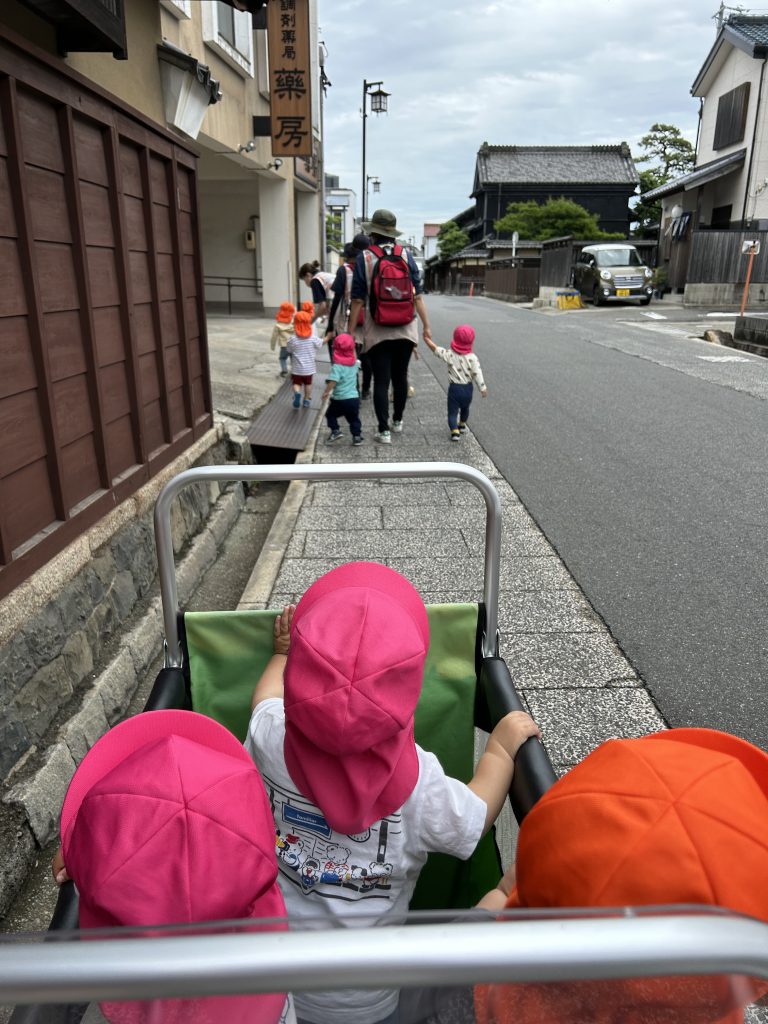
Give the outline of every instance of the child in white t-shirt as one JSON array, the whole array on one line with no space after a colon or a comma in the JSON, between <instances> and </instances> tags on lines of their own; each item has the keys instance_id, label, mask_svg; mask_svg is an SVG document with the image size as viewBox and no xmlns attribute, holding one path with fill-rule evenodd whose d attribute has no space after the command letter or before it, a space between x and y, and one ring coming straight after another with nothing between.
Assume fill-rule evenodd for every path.
<instances>
[{"instance_id":1,"label":"child in white t-shirt","mask_svg":"<svg viewBox=\"0 0 768 1024\"><path fill-rule=\"evenodd\" d=\"M428 614L418 593L406 579L382 564L357 562L336 568L312 584L297 607L289 606L275 619L274 654L256 687L246 745L263 777L274 813L280 882L289 917L363 924L404 921L417 879L429 852L444 852L466 860L498 815L512 779L515 753L528 737L540 735L534 721L523 712L507 715L493 732L469 785L446 776L436 757L414 743L414 719L429 642ZM316 1024L369 1024L390 1020L397 1011L396 990L349 990L296 996L298 1018Z\"/></svg>"}]
</instances>

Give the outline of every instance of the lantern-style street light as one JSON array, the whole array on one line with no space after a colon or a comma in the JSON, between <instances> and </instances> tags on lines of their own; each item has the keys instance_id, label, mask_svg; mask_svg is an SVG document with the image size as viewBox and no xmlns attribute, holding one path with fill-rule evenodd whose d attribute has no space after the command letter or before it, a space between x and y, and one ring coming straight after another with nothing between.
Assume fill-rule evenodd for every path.
<instances>
[{"instance_id":1,"label":"lantern-style street light","mask_svg":"<svg viewBox=\"0 0 768 1024\"><path fill-rule=\"evenodd\" d=\"M371 108L372 112L378 114L387 112L387 101L390 94L382 89L383 81L369 82L364 79L363 88L363 95L362 116L363 120L362 139L362 221L367 220L367 203L368 181L366 174L366 128L368 96L370 96ZM379 190L374 182L374 192Z\"/></svg>"}]
</instances>

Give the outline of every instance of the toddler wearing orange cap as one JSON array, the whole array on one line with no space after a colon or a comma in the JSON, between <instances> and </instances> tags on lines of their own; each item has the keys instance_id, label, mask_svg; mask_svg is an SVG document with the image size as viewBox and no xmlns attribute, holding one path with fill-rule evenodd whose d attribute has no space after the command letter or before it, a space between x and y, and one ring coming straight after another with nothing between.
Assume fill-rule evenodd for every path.
<instances>
[{"instance_id":1,"label":"toddler wearing orange cap","mask_svg":"<svg viewBox=\"0 0 768 1024\"><path fill-rule=\"evenodd\" d=\"M480 904L488 909L702 905L729 909L768 922L768 755L740 738L709 729L675 729L632 740L613 740L603 744L549 789L521 823L515 866ZM719 975L511 985L493 984L435 993L437 1009L432 1015L401 1013L402 1024L428 1020L434 1024L462 1021L483 1024L675 1024L736 1024L743 1020L742 1007L760 995L760 984Z\"/></svg>"},{"instance_id":2,"label":"toddler wearing orange cap","mask_svg":"<svg viewBox=\"0 0 768 1024\"><path fill-rule=\"evenodd\" d=\"M276 322L273 329L270 341L270 346L272 351L279 346L280 377L286 377L288 372L288 353L287 343L293 332L293 320L295 312L295 306L289 302L282 302L276 315Z\"/></svg>"},{"instance_id":3,"label":"toddler wearing orange cap","mask_svg":"<svg viewBox=\"0 0 768 1024\"><path fill-rule=\"evenodd\" d=\"M293 332L287 343L287 347L292 359L293 407L298 408L302 405L302 388L303 390L303 407L308 408L311 404L312 385L316 367L315 352L322 344L322 339L313 331L311 315L301 310L295 314L293 322Z\"/></svg>"}]
</instances>

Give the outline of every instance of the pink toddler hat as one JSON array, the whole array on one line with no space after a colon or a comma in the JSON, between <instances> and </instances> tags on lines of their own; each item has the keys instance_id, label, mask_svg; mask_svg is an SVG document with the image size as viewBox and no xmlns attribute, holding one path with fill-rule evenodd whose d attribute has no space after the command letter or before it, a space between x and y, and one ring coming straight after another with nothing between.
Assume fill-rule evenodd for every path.
<instances>
[{"instance_id":1,"label":"pink toddler hat","mask_svg":"<svg viewBox=\"0 0 768 1024\"><path fill-rule=\"evenodd\" d=\"M463 325L458 327L454 330L453 337L450 348L458 354L468 354L472 351L475 335L474 329L468 325Z\"/></svg>"},{"instance_id":2,"label":"pink toddler hat","mask_svg":"<svg viewBox=\"0 0 768 1024\"><path fill-rule=\"evenodd\" d=\"M350 366L354 366L356 362L355 347L355 343L353 337L345 332L336 336L333 343L333 352L334 362L343 365Z\"/></svg>"},{"instance_id":3,"label":"pink toddler hat","mask_svg":"<svg viewBox=\"0 0 768 1024\"><path fill-rule=\"evenodd\" d=\"M64 863L80 894L80 928L147 926L239 919L286 918L286 909L278 886L273 817L261 777L242 745L223 726L204 716L188 711L162 710L141 713L115 726L92 747L75 773L62 806L61 829ZM226 997L201 1000L162 1000L161 1021L246 1022L253 1019L277 1022L285 1002L284 993L257 997ZM155 1019L158 1002L103 1004L108 1020L137 1023Z\"/></svg>"},{"instance_id":4,"label":"pink toddler hat","mask_svg":"<svg viewBox=\"0 0 768 1024\"><path fill-rule=\"evenodd\" d=\"M285 670L285 762L295 786L321 809L330 827L343 834L356 834L400 808L414 789L419 773L413 718L421 689L424 665L429 644L429 629L425 606L415 588L400 574L378 563L356 562L341 566L324 575L309 588L297 606L291 628L291 644Z\"/></svg>"}]
</instances>

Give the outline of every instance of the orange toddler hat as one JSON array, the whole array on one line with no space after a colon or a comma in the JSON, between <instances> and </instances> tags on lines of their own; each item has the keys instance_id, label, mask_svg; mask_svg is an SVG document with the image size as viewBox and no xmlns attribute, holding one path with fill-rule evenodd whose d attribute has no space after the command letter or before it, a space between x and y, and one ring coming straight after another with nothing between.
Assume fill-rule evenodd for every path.
<instances>
[{"instance_id":1,"label":"orange toddler hat","mask_svg":"<svg viewBox=\"0 0 768 1024\"><path fill-rule=\"evenodd\" d=\"M768 921L768 755L748 742L712 729L672 729L634 740L608 740L546 792L521 824L516 863L516 885L507 902L507 907L620 907L629 905L708 904ZM723 977L641 979L594 983L581 982L546 985L481 985L475 989L475 1007L479 1024L534 1024L578 1024L587 1019L597 1024L651 1020L689 1024L742 1020L741 1006L760 994L744 984L742 999Z\"/></svg>"},{"instance_id":2,"label":"orange toddler hat","mask_svg":"<svg viewBox=\"0 0 768 1024\"><path fill-rule=\"evenodd\" d=\"M309 337L312 333L312 323L310 315L305 312L297 312L294 318L294 329L295 333L298 337L305 338Z\"/></svg>"},{"instance_id":3,"label":"orange toddler hat","mask_svg":"<svg viewBox=\"0 0 768 1024\"><path fill-rule=\"evenodd\" d=\"M276 320L281 323L289 323L293 317L296 310L294 305L289 302L282 302L276 315Z\"/></svg>"},{"instance_id":4,"label":"orange toddler hat","mask_svg":"<svg viewBox=\"0 0 768 1024\"><path fill-rule=\"evenodd\" d=\"M313 302L309 301L305 301L301 303L301 311L308 314L312 320L314 318L315 308Z\"/></svg>"}]
</instances>

